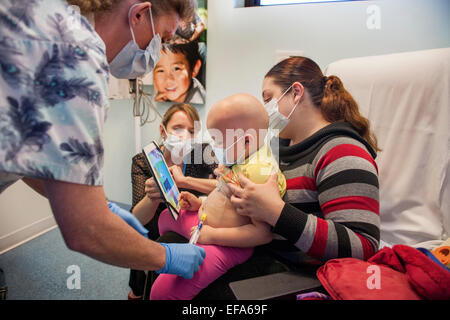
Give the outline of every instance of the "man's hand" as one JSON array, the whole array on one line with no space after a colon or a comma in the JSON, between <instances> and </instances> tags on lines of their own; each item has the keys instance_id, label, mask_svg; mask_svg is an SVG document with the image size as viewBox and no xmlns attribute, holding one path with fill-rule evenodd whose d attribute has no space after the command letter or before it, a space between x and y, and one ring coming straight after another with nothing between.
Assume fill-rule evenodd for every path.
<instances>
[{"instance_id":1,"label":"man's hand","mask_svg":"<svg viewBox=\"0 0 450 320\"><path fill-rule=\"evenodd\" d=\"M120 217L139 233L145 237L148 238L148 234L149 232L139 221L133 214L128 211L124 209L123 209L116 204L114 203L108 202L108 208L114 213Z\"/></svg>"},{"instance_id":2,"label":"man's hand","mask_svg":"<svg viewBox=\"0 0 450 320\"><path fill-rule=\"evenodd\" d=\"M145 238L134 230L118 216L112 213L108 207L105 194L101 186L89 186L51 180L43 180L46 192L53 212L66 244L70 249L105 263L125 268L139 270L158 270L164 267L166 260L164 248L157 243Z\"/></svg>"},{"instance_id":3,"label":"man's hand","mask_svg":"<svg viewBox=\"0 0 450 320\"><path fill-rule=\"evenodd\" d=\"M165 248L166 252L166 263L163 269L156 271L158 273L164 273L173 274L181 276L186 279L192 279L195 272L197 272L205 257L205 250L202 248L191 244L187 244L171 243L169 244L163 243L160 244Z\"/></svg>"}]
</instances>

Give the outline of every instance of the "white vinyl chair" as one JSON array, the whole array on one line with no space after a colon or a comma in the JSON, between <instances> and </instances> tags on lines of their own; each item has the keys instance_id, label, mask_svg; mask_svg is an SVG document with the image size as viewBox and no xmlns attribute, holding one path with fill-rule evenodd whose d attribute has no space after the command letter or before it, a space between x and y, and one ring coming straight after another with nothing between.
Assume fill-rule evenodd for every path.
<instances>
[{"instance_id":1,"label":"white vinyl chair","mask_svg":"<svg viewBox=\"0 0 450 320\"><path fill-rule=\"evenodd\" d=\"M450 48L347 59L331 63L326 69L326 75L337 75L358 103L362 114L369 119L382 150L376 160L379 169L381 232L382 246L400 244L425 247L430 249L441 245L450 235ZM293 297L304 290L318 290L321 284L314 277L290 272L286 272L229 283L237 299L273 299Z\"/></svg>"}]
</instances>

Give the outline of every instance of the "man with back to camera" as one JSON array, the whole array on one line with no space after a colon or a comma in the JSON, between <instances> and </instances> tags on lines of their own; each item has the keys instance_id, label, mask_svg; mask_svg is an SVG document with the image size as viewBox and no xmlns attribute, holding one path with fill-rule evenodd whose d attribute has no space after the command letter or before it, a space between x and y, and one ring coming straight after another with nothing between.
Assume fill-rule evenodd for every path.
<instances>
[{"instance_id":1,"label":"man with back to camera","mask_svg":"<svg viewBox=\"0 0 450 320\"><path fill-rule=\"evenodd\" d=\"M0 89L2 93L0 99L0 192L20 179L40 194L48 198L55 218L68 248L103 262L122 267L176 274L191 279L204 259L204 250L189 244L158 244L146 238L146 231L130 213L112 204L108 206L102 184L103 150L102 131L108 105L108 78L110 73L119 78L133 79L152 71L159 58L161 44L172 38L181 20L189 19L194 14L195 0L163 0L141 1L134 0L82 1L55 0L35 2L15 1L0 3L0 15L3 21L0 31ZM76 16L80 23L75 30L71 24L74 13L68 10L69 4L79 6L83 14L91 17L92 25L84 17ZM134 226L137 232L125 224L123 220Z\"/></svg>"}]
</instances>

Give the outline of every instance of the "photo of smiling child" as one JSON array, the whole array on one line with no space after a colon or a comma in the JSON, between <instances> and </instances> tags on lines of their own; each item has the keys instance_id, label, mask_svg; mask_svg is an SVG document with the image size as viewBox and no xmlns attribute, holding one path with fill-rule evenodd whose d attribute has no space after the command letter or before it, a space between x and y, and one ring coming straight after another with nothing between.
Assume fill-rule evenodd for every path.
<instances>
[{"instance_id":1,"label":"photo of smiling child","mask_svg":"<svg viewBox=\"0 0 450 320\"><path fill-rule=\"evenodd\" d=\"M199 52L198 41L189 41L179 38L165 45L162 51L161 58L155 67L153 74L153 81L155 89L155 101L160 102L170 102L194 104L204 104L206 93L202 77L202 72L203 62Z\"/></svg>"}]
</instances>

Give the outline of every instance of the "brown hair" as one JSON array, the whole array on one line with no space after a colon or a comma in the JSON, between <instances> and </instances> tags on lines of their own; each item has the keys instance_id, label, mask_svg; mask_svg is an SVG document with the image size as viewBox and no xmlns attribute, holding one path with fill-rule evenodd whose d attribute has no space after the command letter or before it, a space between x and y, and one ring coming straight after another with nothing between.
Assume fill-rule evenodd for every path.
<instances>
[{"instance_id":1,"label":"brown hair","mask_svg":"<svg viewBox=\"0 0 450 320\"><path fill-rule=\"evenodd\" d=\"M174 54L181 53L186 59L189 65L189 76L192 76L193 71L196 64L199 59L203 62L199 52L199 46L198 41L190 41L183 39L177 39L172 41L171 41L164 45L162 49L166 54L168 50Z\"/></svg>"},{"instance_id":2,"label":"brown hair","mask_svg":"<svg viewBox=\"0 0 450 320\"><path fill-rule=\"evenodd\" d=\"M180 104L175 104L170 107L166 112L163 117L162 122L163 126L166 127L168 123L176 112L181 111L185 112L190 119L193 123L196 121L200 121L199 115L196 109L192 106L188 104L182 103L178 103Z\"/></svg>"},{"instance_id":3,"label":"brown hair","mask_svg":"<svg viewBox=\"0 0 450 320\"><path fill-rule=\"evenodd\" d=\"M160 16L171 11L172 11L179 15L180 19L188 21L194 17L196 6L195 0L151 0L147 1L139 0L142 2L150 2L152 5L152 9L156 16ZM78 6L83 14L95 12L100 12L109 11L115 8L122 0L67 0L69 4Z\"/></svg>"},{"instance_id":4,"label":"brown hair","mask_svg":"<svg viewBox=\"0 0 450 320\"><path fill-rule=\"evenodd\" d=\"M336 76L325 77L320 68L313 60L305 57L292 57L282 61L273 67L266 75L274 80L275 84L281 87L285 91L295 82L300 82L309 94L314 105L320 108L322 114L325 119L330 122L344 121L350 123L375 151L382 151L378 146L376 136L370 129L370 124L369 120L360 114L358 105L351 95L345 88L341 80Z\"/></svg>"}]
</instances>

